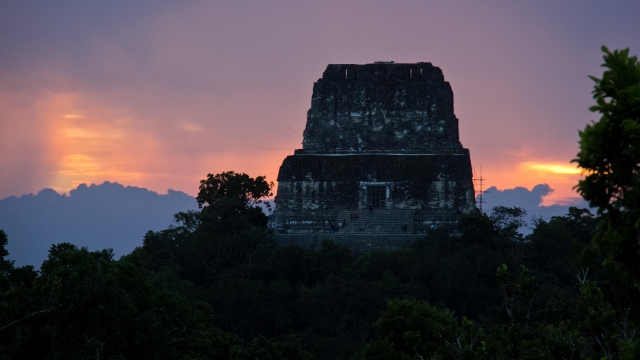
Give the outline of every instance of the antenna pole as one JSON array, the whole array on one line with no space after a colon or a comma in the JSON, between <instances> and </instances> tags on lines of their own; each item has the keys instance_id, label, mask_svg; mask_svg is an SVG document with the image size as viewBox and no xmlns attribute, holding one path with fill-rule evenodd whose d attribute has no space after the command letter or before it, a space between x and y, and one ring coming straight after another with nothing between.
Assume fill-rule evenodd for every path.
<instances>
[{"instance_id":1,"label":"antenna pole","mask_svg":"<svg viewBox=\"0 0 640 360\"><path fill-rule=\"evenodd\" d=\"M474 183L474 191L476 187L477 184L479 187L479 191L476 190L474 195L476 203L476 205L482 214L483 211L482 204L486 202L483 199L483 192L484 194L483 186L484 180L487 180L482 177L482 165L480 165L480 170L479 177L476 177L475 170L475 166L474 169L474 178L472 179Z\"/></svg>"}]
</instances>

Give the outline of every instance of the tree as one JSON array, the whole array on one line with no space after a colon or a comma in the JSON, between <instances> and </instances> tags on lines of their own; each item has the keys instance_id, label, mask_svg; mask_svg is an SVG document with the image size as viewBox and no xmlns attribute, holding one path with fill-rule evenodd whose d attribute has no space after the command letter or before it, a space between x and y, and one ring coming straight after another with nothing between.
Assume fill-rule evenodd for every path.
<instances>
[{"instance_id":1,"label":"tree","mask_svg":"<svg viewBox=\"0 0 640 360\"><path fill-rule=\"evenodd\" d=\"M213 205L224 198L231 198L240 200L245 208L253 207L256 204L260 203L262 198L272 196L273 182L267 182L265 176L259 176L254 179L243 173L236 173L232 171L228 171L214 175L208 174L206 179L200 181L199 193L196 198L200 208Z\"/></svg>"},{"instance_id":2,"label":"tree","mask_svg":"<svg viewBox=\"0 0 640 360\"><path fill-rule=\"evenodd\" d=\"M112 250L90 252L85 248L79 249L68 242L52 246L48 258L43 264L39 274L33 272L32 285L14 281L11 291L0 291L0 353L5 358L25 359L40 358L57 359L106 358L167 359L183 358L196 359L204 358L219 359L229 359L241 342L235 335L224 332L214 327L211 320L213 316L210 306L201 302L191 302L180 296L159 286L142 267L137 256L131 254L115 262Z\"/></svg>"},{"instance_id":3,"label":"tree","mask_svg":"<svg viewBox=\"0 0 640 360\"><path fill-rule=\"evenodd\" d=\"M459 220L458 227L461 233L461 240L465 241L466 245L483 244L490 246L495 246L495 239L498 234L499 229L496 225L493 220L483 213L478 211L463 215Z\"/></svg>"},{"instance_id":4,"label":"tree","mask_svg":"<svg viewBox=\"0 0 640 360\"><path fill-rule=\"evenodd\" d=\"M4 284L13 268L13 261L6 260L5 258L9 253L5 248L8 242L8 239L5 232L2 230L0 230L0 290L4 290Z\"/></svg>"},{"instance_id":5,"label":"tree","mask_svg":"<svg viewBox=\"0 0 640 360\"><path fill-rule=\"evenodd\" d=\"M214 175L208 174L206 179L201 180L198 196L196 198L199 205L203 209L201 219L206 228L222 233L237 233L245 229L253 227L265 227L268 219L261 209L255 205L262 202L262 198L272 196L273 182L267 182L265 176L259 176L254 179L243 173L237 173L229 171ZM270 203L266 202L267 208L270 208Z\"/></svg>"},{"instance_id":6,"label":"tree","mask_svg":"<svg viewBox=\"0 0 640 360\"><path fill-rule=\"evenodd\" d=\"M524 209L517 207L496 206L492 210L490 217L494 224L496 231L501 239L508 242L514 242L519 243L523 241L523 235L517 230L520 228L528 224L523 220L527 213Z\"/></svg>"},{"instance_id":7,"label":"tree","mask_svg":"<svg viewBox=\"0 0 640 360\"><path fill-rule=\"evenodd\" d=\"M510 358L517 360L520 356L520 343L522 339L522 335L527 332L531 316L531 312L533 301L539 286L535 278L529 275L528 269L521 264L518 279L513 279L510 275L506 264L502 264L497 270L496 275L500 284L501 291L504 299L503 304L510 322L507 332L508 339L507 346L507 351Z\"/></svg>"},{"instance_id":8,"label":"tree","mask_svg":"<svg viewBox=\"0 0 640 360\"><path fill-rule=\"evenodd\" d=\"M379 337L364 349L364 359L441 359L445 358L462 359L470 359L477 358L476 353L481 345L480 338L483 330L467 318L462 318L462 326L459 326L451 310L447 309L438 309L425 302L409 299L404 300L397 299L388 301L387 307L376 322L375 327Z\"/></svg>"},{"instance_id":9,"label":"tree","mask_svg":"<svg viewBox=\"0 0 640 360\"><path fill-rule=\"evenodd\" d=\"M284 342L274 342L263 336L257 336L237 357L238 360L252 360L256 359L265 360L311 360L312 358L310 354L302 349L301 345L296 338L291 338Z\"/></svg>"},{"instance_id":10,"label":"tree","mask_svg":"<svg viewBox=\"0 0 640 360\"><path fill-rule=\"evenodd\" d=\"M604 227L594 238L595 245L606 256L606 262L614 264L635 277L640 279L640 64L635 56L629 57L629 49L611 51L603 46L604 58L603 67L607 68L601 79L590 77L595 83L593 94L596 104L589 109L593 112L601 113L600 121L588 125L580 133L580 150L574 162L586 172L586 176L576 187L578 191L602 216Z\"/></svg>"},{"instance_id":11,"label":"tree","mask_svg":"<svg viewBox=\"0 0 640 360\"><path fill-rule=\"evenodd\" d=\"M605 263L629 275L637 287L640 276L640 74L640 64L636 56L629 56L629 49L611 51L603 45L605 71L602 78L590 77L595 83L593 94L596 104L589 109L600 114L600 120L586 126L580 134L580 150L575 161L587 174L576 187L578 191L592 206L597 208L602 220L602 226L593 239L593 243L605 258ZM637 358L640 352L640 342L623 339L626 350L625 359Z\"/></svg>"}]
</instances>

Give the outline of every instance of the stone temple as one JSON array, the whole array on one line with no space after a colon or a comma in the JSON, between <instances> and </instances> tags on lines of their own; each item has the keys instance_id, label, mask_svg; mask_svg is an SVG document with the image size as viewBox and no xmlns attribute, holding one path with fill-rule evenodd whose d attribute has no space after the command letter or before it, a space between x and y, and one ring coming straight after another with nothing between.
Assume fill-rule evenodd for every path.
<instances>
[{"instance_id":1,"label":"stone temple","mask_svg":"<svg viewBox=\"0 0 640 360\"><path fill-rule=\"evenodd\" d=\"M314 86L301 149L284 159L279 171L275 210L269 220L278 243L318 248L325 239L345 244L357 253L376 248L396 248L410 243L431 228L455 225L461 215L475 210L472 170L469 152L459 141L458 120L454 113L453 93L441 70L430 63L411 63L378 62L364 65L330 64ZM341 220L347 225L337 229Z\"/></svg>"}]
</instances>

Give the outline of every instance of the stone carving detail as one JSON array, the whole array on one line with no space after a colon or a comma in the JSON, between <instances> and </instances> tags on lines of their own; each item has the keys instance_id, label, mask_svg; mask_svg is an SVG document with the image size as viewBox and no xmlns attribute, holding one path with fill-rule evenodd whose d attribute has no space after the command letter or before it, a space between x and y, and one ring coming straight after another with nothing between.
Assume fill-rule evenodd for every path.
<instances>
[{"instance_id":1,"label":"stone carving detail","mask_svg":"<svg viewBox=\"0 0 640 360\"><path fill-rule=\"evenodd\" d=\"M355 244L369 244L375 239L383 247L390 246L383 236L393 236L393 244L398 245L399 238L409 241L430 227L455 224L460 216L475 209L470 157L459 141L458 122L453 110L453 91L440 70L429 63L397 64L390 61L363 65L330 64L314 85L312 99L303 136L303 147L284 160L279 172L275 211L269 220L279 242L310 246L319 242L318 237L335 234L330 228L342 220L347 220L348 226L338 231L343 237L348 234ZM342 219L354 213L360 214L357 219ZM376 210L370 213L369 208L374 201Z\"/></svg>"},{"instance_id":2,"label":"stone carving detail","mask_svg":"<svg viewBox=\"0 0 640 360\"><path fill-rule=\"evenodd\" d=\"M303 150L299 153L330 153L350 151L381 152L459 152L462 147L458 139L458 120L453 113L453 94L449 83L445 82L441 70L428 63L405 64L385 63L362 65L329 65L321 78L314 84L312 100L304 133Z\"/></svg>"}]
</instances>

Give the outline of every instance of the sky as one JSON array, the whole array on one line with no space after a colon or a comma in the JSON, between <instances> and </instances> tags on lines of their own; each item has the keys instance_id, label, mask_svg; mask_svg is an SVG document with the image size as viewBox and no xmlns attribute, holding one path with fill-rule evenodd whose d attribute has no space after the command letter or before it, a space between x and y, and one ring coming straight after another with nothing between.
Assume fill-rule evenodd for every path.
<instances>
[{"instance_id":1,"label":"sky","mask_svg":"<svg viewBox=\"0 0 640 360\"><path fill-rule=\"evenodd\" d=\"M160 231L166 229L171 225L176 225L173 214L198 209L196 199L180 191L168 191L164 196L143 188L126 186L116 183L106 182L98 185L80 185L66 194L62 195L51 189L44 189L35 194L29 194L18 197L13 196L0 200L0 227L6 234L9 240L6 248L9 252L8 259L14 261L17 266L31 265L39 267L46 258L52 245L65 242L94 251L110 248L117 257L131 253L138 246L142 246L145 235L148 231Z\"/></svg>"},{"instance_id":2,"label":"sky","mask_svg":"<svg viewBox=\"0 0 640 360\"><path fill-rule=\"evenodd\" d=\"M5 1L0 3L0 198L35 193L46 187L65 194L81 185L110 181L163 193L172 188L196 196L199 183L208 174L231 170L275 181L282 159L300 147L313 85L329 63L430 62L441 69L454 90L455 112L459 119L461 143L470 151L476 174L485 178L483 186L500 190L548 184L549 190L543 195L543 205L571 203L578 196L572 189L581 175L571 162L578 151L578 131L598 116L589 112L593 83L587 75L601 76L602 44L612 49L630 48L633 55L640 55L640 2L636 1L442 1L116 1L80 1Z\"/></svg>"}]
</instances>

